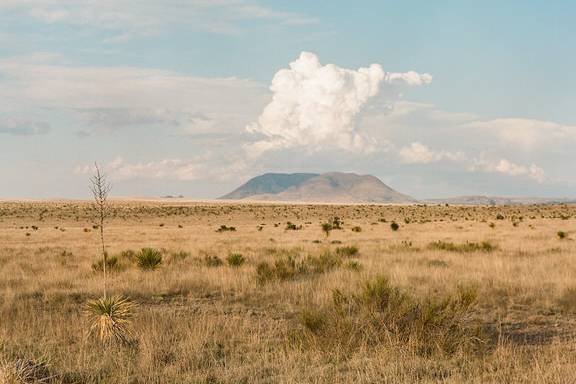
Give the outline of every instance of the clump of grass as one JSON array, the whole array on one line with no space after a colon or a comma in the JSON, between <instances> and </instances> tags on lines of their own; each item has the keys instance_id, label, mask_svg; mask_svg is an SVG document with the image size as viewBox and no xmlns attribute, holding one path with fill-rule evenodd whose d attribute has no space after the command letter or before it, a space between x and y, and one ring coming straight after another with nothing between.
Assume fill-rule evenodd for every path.
<instances>
[{"instance_id":1,"label":"clump of grass","mask_svg":"<svg viewBox=\"0 0 576 384\"><path fill-rule=\"evenodd\" d=\"M345 267L349 270L358 272L362 270L362 266L359 261L355 260L350 260L346 263Z\"/></svg>"},{"instance_id":2,"label":"clump of grass","mask_svg":"<svg viewBox=\"0 0 576 384\"><path fill-rule=\"evenodd\" d=\"M256 276L258 283L262 284L274 280L293 280L298 276L307 273L307 269L305 263L301 260L299 260L290 255L289 256L278 258L272 265L267 262L262 262L257 265L256 272Z\"/></svg>"},{"instance_id":3,"label":"clump of grass","mask_svg":"<svg viewBox=\"0 0 576 384\"><path fill-rule=\"evenodd\" d=\"M487 241L479 242L469 242L458 244L450 242L442 241L436 241L429 244L428 248L430 249L464 253L479 252L491 252L497 249L497 246Z\"/></svg>"},{"instance_id":4,"label":"clump of grass","mask_svg":"<svg viewBox=\"0 0 576 384\"><path fill-rule=\"evenodd\" d=\"M325 252L318 256L308 256L304 263L304 270L307 272L316 273L318 274L327 272L338 267L342 264L342 259L339 255L335 255L330 252Z\"/></svg>"},{"instance_id":5,"label":"clump of grass","mask_svg":"<svg viewBox=\"0 0 576 384\"><path fill-rule=\"evenodd\" d=\"M443 260L436 259L432 259L427 262L427 265L430 267L435 267L446 268L449 266L447 262Z\"/></svg>"},{"instance_id":6,"label":"clump of grass","mask_svg":"<svg viewBox=\"0 0 576 384\"><path fill-rule=\"evenodd\" d=\"M236 228L232 226L221 225L221 226L215 231L219 233L226 232L235 232L236 230Z\"/></svg>"},{"instance_id":7,"label":"clump of grass","mask_svg":"<svg viewBox=\"0 0 576 384\"><path fill-rule=\"evenodd\" d=\"M433 296L418 298L395 286L385 277L378 277L363 285L359 291L346 294L339 290L333 291L333 300L326 305L315 309L306 308L302 311L300 319L303 329L304 342L311 341L309 345L349 353L366 347L384 345L409 348L422 355L444 354L472 351L481 345L480 335L476 327L470 327L470 316L477 300L477 291L473 288L458 288L454 294L437 297Z\"/></svg>"},{"instance_id":8,"label":"clump of grass","mask_svg":"<svg viewBox=\"0 0 576 384\"><path fill-rule=\"evenodd\" d=\"M234 267L238 267L242 266L245 262L245 259L243 255L239 253L233 253L229 254L226 260L227 260L229 266Z\"/></svg>"},{"instance_id":9,"label":"clump of grass","mask_svg":"<svg viewBox=\"0 0 576 384\"><path fill-rule=\"evenodd\" d=\"M266 262L262 262L257 265L256 272L256 279L260 284L275 280L281 281L290 280L296 280L297 278L319 274L328 272L341 266L343 261L341 256L328 251L317 256L309 255L304 258L299 256L289 255L281 257L275 260L273 264Z\"/></svg>"},{"instance_id":10,"label":"clump of grass","mask_svg":"<svg viewBox=\"0 0 576 384\"><path fill-rule=\"evenodd\" d=\"M399 224L394 221L390 224L390 227L393 232L394 231L398 231L399 227L400 228Z\"/></svg>"},{"instance_id":11,"label":"clump of grass","mask_svg":"<svg viewBox=\"0 0 576 384\"><path fill-rule=\"evenodd\" d=\"M142 270L151 271L157 269L161 264L163 259L162 254L159 250L152 248L144 248L139 252L135 256L137 266Z\"/></svg>"},{"instance_id":12,"label":"clump of grass","mask_svg":"<svg viewBox=\"0 0 576 384\"><path fill-rule=\"evenodd\" d=\"M90 332L96 334L99 339L104 342L116 341L122 344L131 344L132 335L130 327L135 307L135 304L127 298L122 296L113 296L111 297L102 297L94 300L90 300L86 305L86 313L89 318L90 324Z\"/></svg>"},{"instance_id":13,"label":"clump of grass","mask_svg":"<svg viewBox=\"0 0 576 384\"><path fill-rule=\"evenodd\" d=\"M53 377L50 372L47 363L23 359L18 359L14 361L10 361L3 358L0 362L0 384L19 384L36 383L38 384L49 383Z\"/></svg>"},{"instance_id":14,"label":"clump of grass","mask_svg":"<svg viewBox=\"0 0 576 384\"><path fill-rule=\"evenodd\" d=\"M223 263L223 262L218 256L214 255L206 255L204 258L204 264L208 267L218 267L224 264Z\"/></svg>"},{"instance_id":15,"label":"clump of grass","mask_svg":"<svg viewBox=\"0 0 576 384\"><path fill-rule=\"evenodd\" d=\"M178 262L186 259L190 257L191 256L190 253L182 250L178 251L172 252L170 254L170 258L169 262L172 263Z\"/></svg>"},{"instance_id":16,"label":"clump of grass","mask_svg":"<svg viewBox=\"0 0 576 384\"><path fill-rule=\"evenodd\" d=\"M118 257L114 256L106 258L106 270L110 272L114 271L118 271L121 270L121 265L119 261ZM94 272L103 272L104 268L104 261L105 260L101 259L91 265Z\"/></svg>"},{"instance_id":17,"label":"clump of grass","mask_svg":"<svg viewBox=\"0 0 576 384\"><path fill-rule=\"evenodd\" d=\"M358 247L354 246L347 246L343 247L337 247L335 251L338 256L345 257L353 257L358 255L359 251Z\"/></svg>"}]
</instances>

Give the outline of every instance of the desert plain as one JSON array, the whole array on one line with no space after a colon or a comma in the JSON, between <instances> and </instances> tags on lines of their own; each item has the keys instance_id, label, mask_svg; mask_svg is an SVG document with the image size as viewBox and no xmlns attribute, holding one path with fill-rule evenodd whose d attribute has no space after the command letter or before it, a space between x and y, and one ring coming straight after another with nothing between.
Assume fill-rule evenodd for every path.
<instances>
[{"instance_id":1,"label":"desert plain","mask_svg":"<svg viewBox=\"0 0 576 384\"><path fill-rule=\"evenodd\" d=\"M431 205L330 205L111 200L104 230L108 264L107 289L110 295L124 295L135 303L128 343L99 341L86 318L86 301L102 296L103 278L98 226L91 203L80 201L0 202L0 384L22 382L13 372L27 367L36 372L25 378L31 382L70 383L560 383L576 383L576 205L469 206ZM143 247L156 250L162 259L148 269L137 261Z\"/></svg>"}]
</instances>

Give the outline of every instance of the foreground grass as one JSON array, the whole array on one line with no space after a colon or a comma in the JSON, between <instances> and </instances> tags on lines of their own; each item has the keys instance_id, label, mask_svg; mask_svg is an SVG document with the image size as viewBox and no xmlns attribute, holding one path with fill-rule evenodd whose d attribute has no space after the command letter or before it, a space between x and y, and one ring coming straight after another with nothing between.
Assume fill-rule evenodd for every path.
<instances>
[{"instance_id":1,"label":"foreground grass","mask_svg":"<svg viewBox=\"0 0 576 384\"><path fill-rule=\"evenodd\" d=\"M126 203L115 207L117 215L110 227L111 291L131 298L139 304L131 323L132 343L102 344L90 332L83 304L101 293L100 274L92 224L85 219L83 205L0 205L0 383L27 382L16 374L26 369L52 383L375 383L462 383L570 383L576 381L574 338L576 308L574 272L576 246L569 238L560 240L556 234L560 230L570 233L576 227L571 206L504 207L494 229L487 224L498 215L496 208L331 206L169 206ZM327 239L320 226L330 217L342 218L343 230L333 230ZM398 231L391 231L389 222L402 223ZM223 224L237 230L216 232ZM298 230L287 229L286 221L298 226Z\"/></svg>"}]
</instances>

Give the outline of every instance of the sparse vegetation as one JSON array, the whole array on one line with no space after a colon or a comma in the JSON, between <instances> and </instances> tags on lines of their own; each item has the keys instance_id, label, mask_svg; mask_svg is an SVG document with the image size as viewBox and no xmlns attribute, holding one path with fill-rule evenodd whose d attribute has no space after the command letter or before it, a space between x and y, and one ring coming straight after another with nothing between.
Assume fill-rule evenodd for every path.
<instances>
[{"instance_id":1,"label":"sparse vegetation","mask_svg":"<svg viewBox=\"0 0 576 384\"><path fill-rule=\"evenodd\" d=\"M467 252L491 252L498 248L491 243L487 241L479 242L467 242L460 244L456 244L451 242L441 241L436 241L429 244L430 249L444 250L445 251L466 253Z\"/></svg>"},{"instance_id":2,"label":"sparse vegetation","mask_svg":"<svg viewBox=\"0 0 576 384\"><path fill-rule=\"evenodd\" d=\"M484 383L573 382L576 300L570 272L576 268L576 242L571 240L576 217L575 205L491 206L426 205L418 206L202 203L110 200L104 225L108 300L117 304L129 296L138 300L138 308L131 303L126 317L120 306L102 302L88 308L86 300L103 300L103 262L99 223L94 222L94 205L83 202L0 202L0 383L17 370L35 369L39 378L51 383L264 383L271 382L364 383ZM153 247L163 259L154 272L142 273L137 264L143 246ZM333 217L340 218L342 230L332 230L327 240L321 232L321 223L333 224ZM222 223L239 228L237 233L215 233ZM303 227L299 231L283 230L289 221ZM401 224L398 233L391 230L392 221ZM559 229L567 234L563 241L558 240ZM16 383L34 382L31 375ZM361 235L351 230L361 225ZM497 213L506 218L496 223Z\"/></svg>"}]
</instances>

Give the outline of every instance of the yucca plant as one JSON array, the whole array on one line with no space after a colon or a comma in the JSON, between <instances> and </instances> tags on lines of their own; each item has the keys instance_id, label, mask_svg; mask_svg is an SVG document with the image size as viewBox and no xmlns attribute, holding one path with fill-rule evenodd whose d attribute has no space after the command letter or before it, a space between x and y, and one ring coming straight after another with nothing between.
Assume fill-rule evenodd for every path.
<instances>
[{"instance_id":1,"label":"yucca plant","mask_svg":"<svg viewBox=\"0 0 576 384\"><path fill-rule=\"evenodd\" d=\"M143 248L136 256L136 263L139 268L143 270L154 270L158 268L162 262L162 254L159 250L152 248Z\"/></svg>"},{"instance_id":2,"label":"yucca plant","mask_svg":"<svg viewBox=\"0 0 576 384\"><path fill-rule=\"evenodd\" d=\"M116 341L125 344L129 344L132 338L132 333L130 329L131 321L136 305L126 297L118 296L104 297L89 301L86 305L86 313L90 321L90 333L96 333L99 339L104 342Z\"/></svg>"},{"instance_id":3,"label":"yucca plant","mask_svg":"<svg viewBox=\"0 0 576 384\"><path fill-rule=\"evenodd\" d=\"M97 164L95 164L95 174L91 179L91 190L94 198L94 202L96 217L98 224L102 257L101 263L103 274L103 297L88 301L85 308L90 324L90 333L96 332L100 340L106 342L113 340L119 341L124 344L129 343L131 336L129 328L131 319L135 305L128 298L121 296L115 296L109 297L107 294L107 270L110 264L106 250L104 232L106 220L109 214L108 203L108 195L112 187L108 182L105 175L101 172Z\"/></svg>"}]
</instances>

